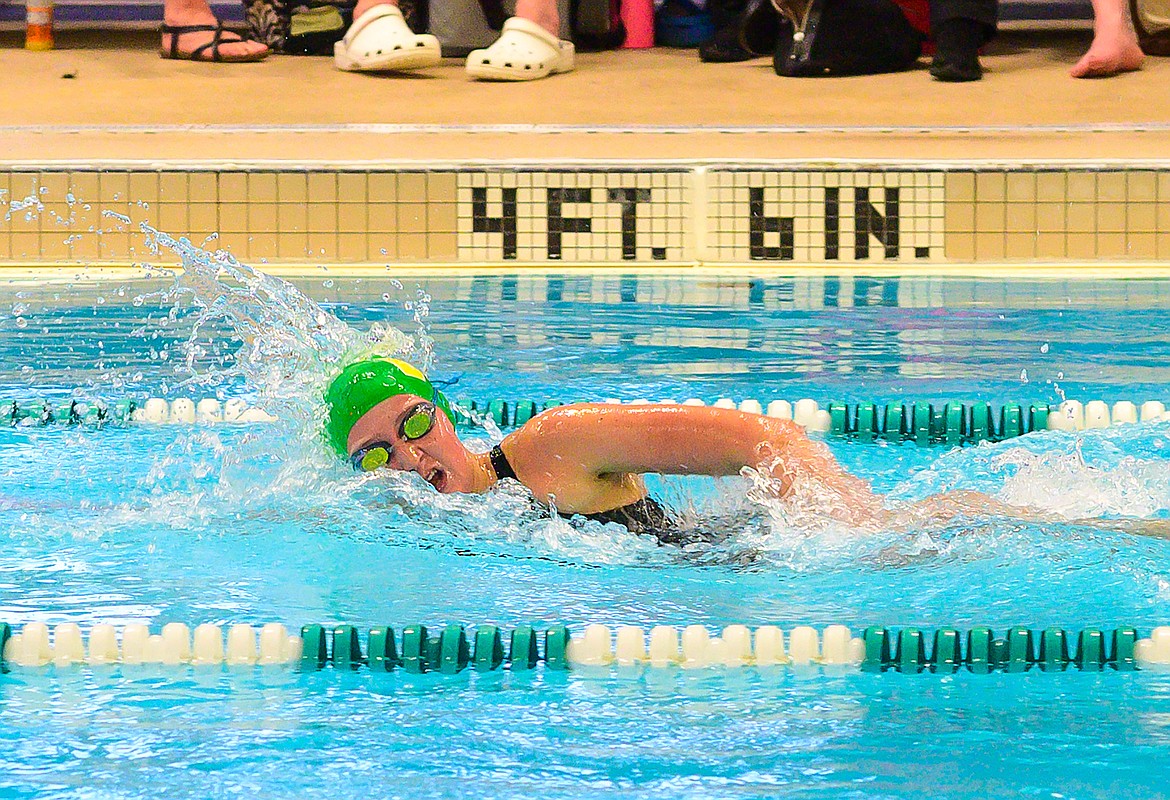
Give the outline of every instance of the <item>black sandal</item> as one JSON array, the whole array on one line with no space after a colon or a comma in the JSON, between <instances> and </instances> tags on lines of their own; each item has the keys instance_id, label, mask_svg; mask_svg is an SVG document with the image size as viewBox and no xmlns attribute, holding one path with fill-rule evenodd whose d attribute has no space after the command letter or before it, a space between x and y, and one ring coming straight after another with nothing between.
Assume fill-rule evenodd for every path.
<instances>
[{"instance_id":1,"label":"black sandal","mask_svg":"<svg viewBox=\"0 0 1170 800\"><path fill-rule=\"evenodd\" d=\"M164 23L160 29L160 35L171 35L170 49L160 48L159 54L163 59L223 63L234 63L257 62L267 57L269 51L265 50L249 55L224 55L219 51L222 44L242 43L249 40L232 31L227 30L220 20L214 25L181 25L173 26ZM179 39L183 34L214 32L211 42L186 52L179 49ZM210 48L212 57L208 58L202 55ZM234 38L224 39L225 34Z\"/></svg>"}]
</instances>

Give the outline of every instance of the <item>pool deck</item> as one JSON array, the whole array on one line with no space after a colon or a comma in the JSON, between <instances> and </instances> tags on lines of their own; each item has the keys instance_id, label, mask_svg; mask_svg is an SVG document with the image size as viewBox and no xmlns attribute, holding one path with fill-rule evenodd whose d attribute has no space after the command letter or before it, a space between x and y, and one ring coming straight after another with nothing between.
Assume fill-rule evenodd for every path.
<instances>
[{"instance_id":1,"label":"pool deck","mask_svg":"<svg viewBox=\"0 0 1170 800\"><path fill-rule=\"evenodd\" d=\"M343 74L326 58L274 57L260 64L218 65L165 61L156 56L156 35L144 32L64 32L58 34L59 49L45 53L24 51L15 32L0 33L0 153L6 162L153 160L202 161L435 162L472 159L577 160L600 159L938 159L1131 161L1170 158L1170 59L1149 58L1141 71L1104 80L1074 80L1066 72L1089 43L1087 31L1004 32L984 58L986 78L974 84L944 84L931 80L924 66L903 74L837 79L782 79L773 74L769 58L737 64L702 64L695 52L661 48L580 55L576 72L526 84L485 84L466 80L459 59L406 77Z\"/></svg>"},{"instance_id":2,"label":"pool deck","mask_svg":"<svg viewBox=\"0 0 1170 800\"><path fill-rule=\"evenodd\" d=\"M143 220L201 241L211 235L235 256L275 270L433 268L507 269L736 267L749 263L771 269L849 270L980 274L1005 267L1056 271L1124 264L1127 275L1165 274L1170 255L1170 59L1149 59L1142 71L1102 80L1075 80L1067 74L1091 39L1086 30L1004 32L983 58L987 77L976 84L942 84L931 79L925 67L894 75L828 79L781 79L766 58L739 64L703 64L695 52L662 48L581 55L577 71L530 83L478 83L466 79L461 59L405 76L350 74L334 69L331 59L276 56L262 63L235 65L167 61L158 57L156 35L145 31L61 32L54 52L25 52L16 33L0 33L0 191L43 205L36 215L9 213L0 229L0 265L8 280L59 270L130 268L151 255L136 226ZM591 186L579 199L564 199L568 187Z\"/></svg>"}]
</instances>

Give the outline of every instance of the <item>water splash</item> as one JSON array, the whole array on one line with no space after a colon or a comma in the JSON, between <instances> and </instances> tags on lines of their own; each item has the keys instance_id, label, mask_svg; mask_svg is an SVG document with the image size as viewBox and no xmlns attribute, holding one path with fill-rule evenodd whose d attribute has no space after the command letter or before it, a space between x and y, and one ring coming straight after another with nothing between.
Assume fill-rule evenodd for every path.
<instances>
[{"instance_id":1,"label":"water splash","mask_svg":"<svg viewBox=\"0 0 1170 800\"><path fill-rule=\"evenodd\" d=\"M62 215L56 210L45 205L45 196L49 191L47 187L33 184L26 195L21 198L0 190L0 205L4 210L0 222L9 223L15 218L22 219L26 222L47 221L55 227L71 229L65 242L70 244L82 236L77 230L77 216L79 211L90 211L92 206L76 197L71 191L65 194L66 215ZM87 233L101 233L92 225L87 228Z\"/></svg>"},{"instance_id":2,"label":"water splash","mask_svg":"<svg viewBox=\"0 0 1170 800\"><path fill-rule=\"evenodd\" d=\"M187 303L196 310L178 371L183 386L207 387L237 378L243 379L270 413L305 420L320 404L322 386L340 364L362 350L390 355L409 353L414 344L398 330L377 324L365 335L345 325L287 282L250 267L223 250L206 251L185 238L177 238L141 223L150 251L157 255L165 248L178 256L182 264L173 284L163 291L138 297L136 303L156 302L166 309L172 323ZM200 371L201 356L205 353L204 333L222 321L242 346L219 368Z\"/></svg>"},{"instance_id":3,"label":"water splash","mask_svg":"<svg viewBox=\"0 0 1170 800\"><path fill-rule=\"evenodd\" d=\"M891 496L905 502L962 488L982 492L1007 505L1034 509L1071 520L1124 517L1146 518L1170 514L1170 423L1143 423L1102 429L1073 432L1048 431L1003 442L947 452L896 489Z\"/></svg>"},{"instance_id":4,"label":"water splash","mask_svg":"<svg viewBox=\"0 0 1170 800\"><path fill-rule=\"evenodd\" d=\"M994 457L991 462L992 468L1007 473L999 498L1010 504L1038 508L1072 519L1115 517L1149 518L1170 511L1170 462L1149 460L1130 455L1116 454L1110 459L1099 459L1097 464L1089 463L1085 456L1085 439L1076 439L1066 448L1039 453L1016 448Z\"/></svg>"},{"instance_id":5,"label":"water splash","mask_svg":"<svg viewBox=\"0 0 1170 800\"><path fill-rule=\"evenodd\" d=\"M355 487L337 477L344 473L320 439L325 410L322 391L343 363L373 354L431 360L432 341L421 334L418 342L390 325L375 323L366 332L351 328L284 280L248 266L226 251L206 249L143 223L138 224L154 257L173 253L179 260L178 269L149 268L172 279L166 288L134 297L135 306L158 309L135 334L164 340L153 356L174 366L174 381L162 389L223 396L228 388L275 416L279 422L263 429L225 432L184 430L156 454L153 463L140 480L142 495L124 509L124 517L199 530L220 527L229 519L276 519L340 529L370 523L349 498ZM414 298L420 333L424 335L429 296ZM128 225L128 217L106 214Z\"/></svg>"},{"instance_id":6,"label":"water splash","mask_svg":"<svg viewBox=\"0 0 1170 800\"><path fill-rule=\"evenodd\" d=\"M404 307L412 312L417 331L414 338L388 324L376 322L366 331L359 331L341 321L288 282L247 265L225 250L209 250L140 222L152 254L168 250L180 257L181 269L170 272L175 282L162 291L135 297L136 305L154 301L167 310L166 321L173 324L187 303L197 312L182 348L183 359L177 370L181 387L210 388L237 381L256 394L256 404L283 420L292 420L301 432L320 423L324 412L322 397L324 387L342 365L374 355L406 357L427 372L435 365L434 340L428 328L432 296L420 287ZM215 323L225 323L232 337L243 343L237 351L208 369L206 356L220 334ZM472 415L497 440L503 436L489 418ZM392 286L402 291L402 283L393 279Z\"/></svg>"}]
</instances>

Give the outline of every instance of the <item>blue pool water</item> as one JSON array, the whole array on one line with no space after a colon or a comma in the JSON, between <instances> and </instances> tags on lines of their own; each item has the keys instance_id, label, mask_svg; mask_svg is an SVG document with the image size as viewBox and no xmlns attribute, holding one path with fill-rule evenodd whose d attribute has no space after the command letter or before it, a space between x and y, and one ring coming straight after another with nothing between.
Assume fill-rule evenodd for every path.
<instances>
[{"instance_id":1,"label":"blue pool water","mask_svg":"<svg viewBox=\"0 0 1170 800\"><path fill-rule=\"evenodd\" d=\"M283 418L269 425L0 428L0 618L11 623L248 622L388 624L619 625L827 624L909 626L1152 627L1170 619L1170 542L1086 525L969 517L916 530L859 534L751 503L745 480L653 479L655 492L731 534L723 545L684 552L599 526L576 528L533 512L523 496L440 497L411 476L358 476L326 459L309 432L315 405L305 400L339 328L306 300L274 283L218 295L234 321L200 316L219 284L170 297L166 277L155 281L4 287L0 305L0 399L245 396ZM0 796L11 797L610 797L1163 797L1170 762L1170 675L1154 671L920 675L741 670L616 670L449 676L127 666L20 669L0 676ZM1169 281L1000 281L644 275L344 278L324 274L293 282L325 312L359 332L381 323L404 331L454 397L549 400L665 398L831 400L1170 401ZM978 489L1070 517L1165 516L1170 512L1170 423L1079 433L1044 432L1005 443L953 450L831 442L837 457L899 503L950 488ZM254 355L236 360L243 317L252 321ZM276 296L297 301L278 314L270 301Z\"/></svg>"}]
</instances>

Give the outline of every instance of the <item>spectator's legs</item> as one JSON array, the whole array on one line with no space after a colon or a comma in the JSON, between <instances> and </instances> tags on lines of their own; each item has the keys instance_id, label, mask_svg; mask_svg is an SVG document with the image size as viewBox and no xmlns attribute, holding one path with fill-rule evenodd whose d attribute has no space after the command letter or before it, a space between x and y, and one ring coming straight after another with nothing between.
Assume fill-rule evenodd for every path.
<instances>
[{"instance_id":1,"label":"spectator's legs","mask_svg":"<svg viewBox=\"0 0 1170 800\"><path fill-rule=\"evenodd\" d=\"M164 0L164 23L171 26L208 25L216 25L217 21L206 0ZM255 55L266 52L268 48L262 43L253 41L233 42L224 41L219 48L219 52L226 57L239 57ZM202 46L212 42L215 33L209 31L179 34L177 44L178 50L183 53L189 53ZM162 49L169 52L174 34L163 34L161 42ZM206 56L210 58L211 53L209 48Z\"/></svg>"},{"instance_id":2,"label":"spectator's legs","mask_svg":"<svg viewBox=\"0 0 1170 800\"><path fill-rule=\"evenodd\" d=\"M516 16L522 17L538 24L555 35L559 32L559 18L557 9L556 0L517 0L516 9ZM354 11L354 19L358 18L367 10L377 5L383 4L398 5L398 0L359 0Z\"/></svg>"},{"instance_id":3,"label":"spectator's legs","mask_svg":"<svg viewBox=\"0 0 1170 800\"><path fill-rule=\"evenodd\" d=\"M978 59L978 49L995 36L997 20L997 0L934 0L930 3L931 33L937 48L930 70L935 79L950 82L974 81L982 77L982 69Z\"/></svg>"},{"instance_id":4,"label":"spectator's legs","mask_svg":"<svg viewBox=\"0 0 1170 800\"><path fill-rule=\"evenodd\" d=\"M1073 77L1102 77L1139 69L1143 61L1144 55L1139 45L1130 17L1127 0L1092 0L1094 12L1094 35L1091 47L1070 71Z\"/></svg>"},{"instance_id":5,"label":"spectator's legs","mask_svg":"<svg viewBox=\"0 0 1170 800\"><path fill-rule=\"evenodd\" d=\"M559 15L556 0L517 0L516 7L516 16L529 20L536 23L554 35L559 36L560 24Z\"/></svg>"}]
</instances>

